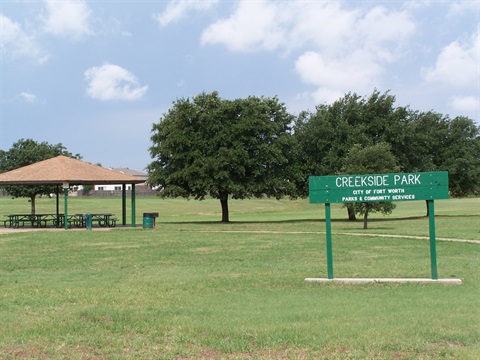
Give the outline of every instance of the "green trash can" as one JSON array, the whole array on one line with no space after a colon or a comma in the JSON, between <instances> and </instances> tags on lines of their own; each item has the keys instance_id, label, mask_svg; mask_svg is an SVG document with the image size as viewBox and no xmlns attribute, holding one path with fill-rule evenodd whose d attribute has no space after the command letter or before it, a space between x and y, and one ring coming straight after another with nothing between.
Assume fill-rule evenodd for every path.
<instances>
[{"instance_id":1,"label":"green trash can","mask_svg":"<svg viewBox=\"0 0 480 360\"><path fill-rule=\"evenodd\" d=\"M156 216L157 218L159 214L156 212L150 213L143 213L143 227L144 229L149 228L154 228L155 226L155 222Z\"/></svg>"},{"instance_id":2,"label":"green trash can","mask_svg":"<svg viewBox=\"0 0 480 360\"><path fill-rule=\"evenodd\" d=\"M154 226L154 218L144 216L143 219L143 227L144 229L153 228Z\"/></svg>"}]
</instances>

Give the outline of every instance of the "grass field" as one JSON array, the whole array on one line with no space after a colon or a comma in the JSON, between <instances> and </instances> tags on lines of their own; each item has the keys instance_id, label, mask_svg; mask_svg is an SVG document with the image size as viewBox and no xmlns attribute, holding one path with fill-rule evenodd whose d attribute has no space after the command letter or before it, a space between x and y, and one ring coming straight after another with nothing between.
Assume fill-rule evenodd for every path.
<instances>
[{"instance_id":1,"label":"grass field","mask_svg":"<svg viewBox=\"0 0 480 360\"><path fill-rule=\"evenodd\" d=\"M461 286L430 284L374 284L356 285L307 283L305 277L326 277L324 207L310 204L305 200L261 200L230 201L231 224L220 224L220 204L217 200L193 201L139 197L137 201L137 223L141 225L143 212L160 212L155 229L116 228L108 231L93 230L16 232L0 235L0 359L351 359L477 359L480 352L480 244L445 241L437 242L438 271L441 278L462 278ZM362 230L362 221L345 222L346 210L333 206L332 219L335 277L431 277L428 240L401 237L406 236L428 237L428 219L424 202L402 202L390 216L372 215L368 230ZM436 200L435 205L437 238L480 240L480 199ZM121 200L117 198L71 198L68 212L120 212ZM0 215L30 211L26 199L13 199L0 197ZM37 212L54 212L54 199L38 199ZM382 234L397 235L387 238L374 236Z\"/></svg>"}]
</instances>

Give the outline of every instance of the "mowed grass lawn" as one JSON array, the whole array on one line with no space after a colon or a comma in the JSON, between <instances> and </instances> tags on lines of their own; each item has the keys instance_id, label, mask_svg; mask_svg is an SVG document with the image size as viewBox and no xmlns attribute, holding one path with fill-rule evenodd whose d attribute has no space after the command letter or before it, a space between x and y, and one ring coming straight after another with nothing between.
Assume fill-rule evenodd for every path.
<instances>
[{"instance_id":1,"label":"mowed grass lawn","mask_svg":"<svg viewBox=\"0 0 480 360\"><path fill-rule=\"evenodd\" d=\"M326 277L324 206L308 204L307 200L256 200L230 201L232 224L220 224L220 204L217 200L193 201L138 197L137 202L137 223L141 225L143 212L160 212L155 229L116 228L109 230L37 230L30 232L14 232L0 235L0 359L438 359L478 359L480 352L480 243L437 241L438 272L440 278L461 278L464 284L458 286L433 284L373 284L357 285L308 283L303 280L308 277ZM335 277L430 277L429 242L412 236L429 237L425 202L398 202L398 208L388 217L373 214L367 230L362 230L362 221L345 222L346 210L334 205L332 215ZM469 198L435 201L437 238L480 240L480 199ZM120 215L121 200L117 198L70 198L69 213L110 212ZM29 212L27 200L3 197L0 201L0 214ZM54 199L38 199L37 212L54 212ZM387 238L374 235L398 235Z\"/></svg>"}]
</instances>

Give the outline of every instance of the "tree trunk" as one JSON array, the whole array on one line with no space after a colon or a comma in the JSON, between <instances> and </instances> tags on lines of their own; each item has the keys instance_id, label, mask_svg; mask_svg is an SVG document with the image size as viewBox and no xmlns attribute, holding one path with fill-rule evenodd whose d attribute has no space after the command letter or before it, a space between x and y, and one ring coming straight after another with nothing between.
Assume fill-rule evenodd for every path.
<instances>
[{"instance_id":1,"label":"tree trunk","mask_svg":"<svg viewBox=\"0 0 480 360\"><path fill-rule=\"evenodd\" d=\"M36 195L32 195L30 198L31 206L31 215L35 215L35 210L36 212L35 205Z\"/></svg>"},{"instance_id":2,"label":"tree trunk","mask_svg":"<svg viewBox=\"0 0 480 360\"><path fill-rule=\"evenodd\" d=\"M229 222L229 218L228 199L228 193L222 193L224 192L220 193L220 199L222 210L222 220L220 220L224 223L228 223Z\"/></svg>"},{"instance_id":3,"label":"tree trunk","mask_svg":"<svg viewBox=\"0 0 480 360\"><path fill-rule=\"evenodd\" d=\"M363 220L363 229L367 229L368 227L367 223L368 213L368 208L365 212Z\"/></svg>"},{"instance_id":4,"label":"tree trunk","mask_svg":"<svg viewBox=\"0 0 480 360\"><path fill-rule=\"evenodd\" d=\"M347 205L347 207L348 217L349 221L355 221L357 220L356 217L354 209L352 205Z\"/></svg>"}]
</instances>

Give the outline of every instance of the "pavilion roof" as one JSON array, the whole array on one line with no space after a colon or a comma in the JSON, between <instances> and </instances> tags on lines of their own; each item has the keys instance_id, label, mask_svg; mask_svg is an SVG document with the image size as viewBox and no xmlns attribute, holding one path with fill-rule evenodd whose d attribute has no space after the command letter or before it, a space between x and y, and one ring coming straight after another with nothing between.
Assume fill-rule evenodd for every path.
<instances>
[{"instance_id":1,"label":"pavilion roof","mask_svg":"<svg viewBox=\"0 0 480 360\"><path fill-rule=\"evenodd\" d=\"M72 158L60 155L56 157L45 160L0 174L0 185L54 185L68 183L71 185L94 184L129 184L142 183L146 180L137 177L125 174L96 165Z\"/></svg>"}]
</instances>

